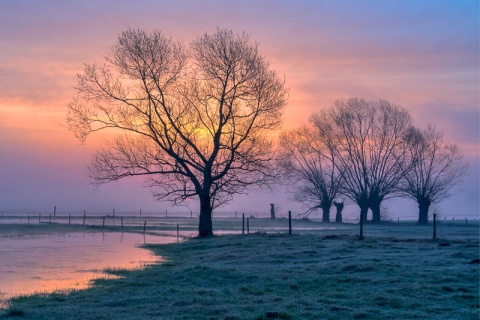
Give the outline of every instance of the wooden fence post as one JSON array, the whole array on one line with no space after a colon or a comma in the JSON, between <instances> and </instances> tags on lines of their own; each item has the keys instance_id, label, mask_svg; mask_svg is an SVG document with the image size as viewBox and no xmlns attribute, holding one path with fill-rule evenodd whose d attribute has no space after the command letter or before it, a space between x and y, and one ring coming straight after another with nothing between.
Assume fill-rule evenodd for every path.
<instances>
[{"instance_id":1,"label":"wooden fence post","mask_svg":"<svg viewBox=\"0 0 480 320\"><path fill-rule=\"evenodd\" d=\"M177 243L179 240L179 227L178 223L176 227L177 229Z\"/></svg>"},{"instance_id":2,"label":"wooden fence post","mask_svg":"<svg viewBox=\"0 0 480 320\"><path fill-rule=\"evenodd\" d=\"M359 239L362 240L364 239L363 234L363 226L364 220L361 214L360 216L360 234Z\"/></svg>"},{"instance_id":3,"label":"wooden fence post","mask_svg":"<svg viewBox=\"0 0 480 320\"><path fill-rule=\"evenodd\" d=\"M245 233L245 216L246 215L242 214L242 235L246 234Z\"/></svg>"},{"instance_id":4,"label":"wooden fence post","mask_svg":"<svg viewBox=\"0 0 480 320\"><path fill-rule=\"evenodd\" d=\"M54 214L54 218L56 215L56 206L54 206L54 213L53 211Z\"/></svg>"},{"instance_id":5,"label":"wooden fence post","mask_svg":"<svg viewBox=\"0 0 480 320\"><path fill-rule=\"evenodd\" d=\"M247 218L247 234L249 234L249 218Z\"/></svg>"},{"instance_id":6,"label":"wooden fence post","mask_svg":"<svg viewBox=\"0 0 480 320\"><path fill-rule=\"evenodd\" d=\"M435 214L433 214L433 239L436 239L436 221L437 215Z\"/></svg>"},{"instance_id":7,"label":"wooden fence post","mask_svg":"<svg viewBox=\"0 0 480 320\"><path fill-rule=\"evenodd\" d=\"M105 215L103 218L103 229L105 226Z\"/></svg>"},{"instance_id":8,"label":"wooden fence post","mask_svg":"<svg viewBox=\"0 0 480 320\"><path fill-rule=\"evenodd\" d=\"M146 226L147 222L146 220L144 223L144 235L146 231Z\"/></svg>"},{"instance_id":9,"label":"wooden fence post","mask_svg":"<svg viewBox=\"0 0 480 320\"><path fill-rule=\"evenodd\" d=\"M84 210L83 223L83 225L85 225L86 215L86 210Z\"/></svg>"},{"instance_id":10,"label":"wooden fence post","mask_svg":"<svg viewBox=\"0 0 480 320\"><path fill-rule=\"evenodd\" d=\"M289 228L289 235L293 234L292 233L292 229L291 218L291 211L288 212Z\"/></svg>"}]
</instances>

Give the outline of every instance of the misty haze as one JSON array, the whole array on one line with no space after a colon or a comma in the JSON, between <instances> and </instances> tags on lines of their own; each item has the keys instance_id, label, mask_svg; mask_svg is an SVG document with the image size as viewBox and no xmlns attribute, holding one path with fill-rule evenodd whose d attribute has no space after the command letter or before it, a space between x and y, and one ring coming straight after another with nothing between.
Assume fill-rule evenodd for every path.
<instances>
[{"instance_id":1,"label":"misty haze","mask_svg":"<svg viewBox=\"0 0 480 320\"><path fill-rule=\"evenodd\" d=\"M0 7L2 25L0 67L0 319L469 319L480 318L480 215L479 3L475 1L296 1L156 1L108 2L3 2Z\"/></svg>"}]
</instances>

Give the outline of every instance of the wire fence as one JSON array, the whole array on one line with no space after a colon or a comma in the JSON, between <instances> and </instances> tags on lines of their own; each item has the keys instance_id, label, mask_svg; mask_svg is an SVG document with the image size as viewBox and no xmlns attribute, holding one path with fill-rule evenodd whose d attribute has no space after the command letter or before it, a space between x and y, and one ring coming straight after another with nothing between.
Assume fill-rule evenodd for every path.
<instances>
[{"instance_id":1,"label":"wire fence","mask_svg":"<svg viewBox=\"0 0 480 320\"><path fill-rule=\"evenodd\" d=\"M404 217L391 218L380 224L367 224L359 229L359 219L343 219L343 223L324 223L319 219L314 219L291 215L291 220L283 216L273 220L260 215L231 212L216 212L213 217L214 233L219 234L281 233L308 233L320 234L325 236L334 235L366 236L370 235L375 237L426 238L432 237L432 225L433 220L429 220L430 226L422 226L417 224L415 220ZM0 212L0 224L36 224L69 225L85 226L106 229L111 231L146 232L162 235L182 237L195 237L198 233L198 214L185 212L136 212L118 211L104 212L57 212L55 208L53 213L15 212ZM478 229L479 225L478 216L461 219L457 217L453 219L437 218L435 222L440 228L449 226L448 231L439 229L439 237L448 233L449 237L462 238L478 238Z\"/></svg>"},{"instance_id":2,"label":"wire fence","mask_svg":"<svg viewBox=\"0 0 480 320\"><path fill-rule=\"evenodd\" d=\"M101 211L57 211L55 206L54 211L0 211L0 223L26 223L47 222L95 225L104 224L103 219L107 219L107 226L109 222L114 225L123 218L125 225L138 224L138 220L157 221L161 221L165 222L169 219L187 218L194 219L198 219L200 213L192 211L188 212L182 211L117 211L114 208L111 212ZM213 219L241 219L242 217L247 217L251 219L269 219L271 213L219 211L215 211L212 216ZM437 214L437 222L458 221L465 221L466 223L480 220L480 214L451 215ZM401 216L392 216L382 217L382 222L399 223L418 222L418 215L403 215ZM307 217L301 214L292 214L292 219L301 220L322 221L321 217L311 215ZM347 223L359 223L359 216L344 216L341 221ZM275 215L279 219L285 219L288 217L287 213ZM330 219L330 222L335 222L334 213ZM428 219L433 222L433 213Z\"/></svg>"}]
</instances>

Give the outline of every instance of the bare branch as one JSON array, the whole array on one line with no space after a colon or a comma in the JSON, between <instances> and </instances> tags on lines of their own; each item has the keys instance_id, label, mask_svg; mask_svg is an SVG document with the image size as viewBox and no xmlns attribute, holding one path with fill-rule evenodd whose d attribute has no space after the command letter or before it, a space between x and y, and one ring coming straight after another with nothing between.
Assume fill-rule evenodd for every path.
<instances>
[{"instance_id":1,"label":"bare branch","mask_svg":"<svg viewBox=\"0 0 480 320\"><path fill-rule=\"evenodd\" d=\"M340 100L336 101L332 107L324 112L313 114L310 121L318 131L325 144L331 146L336 159L336 165L342 177L342 184L340 192L359 205L361 209L362 219L366 219L367 210L371 207L374 221L380 221L380 205L383 200L399 192L398 184L411 163L405 140L408 130L411 126L411 118L407 111L385 100L373 101L366 101L362 99L353 98L346 101Z\"/></svg>"},{"instance_id":2,"label":"bare branch","mask_svg":"<svg viewBox=\"0 0 480 320\"><path fill-rule=\"evenodd\" d=\"M460 185L462 180L468 173L468 163L463 162L463 156L458 146L446 143L443 139L443 133L439 131L433 126L429 126L424 130L412 129L408 146L410 154L413 160L412 164L406 172L404 178L401 183L401 190L408 196L417 202L419 207L419 223L428 223L428 211L431 204L437 203L451 196L453 187Z\"/></svg>"},{"instance_id":3,"label":"bare branch","mask_svg":"<svg viewBox=\"0 0 480 320\"><path fill-rule=\"evenodd\" d=\"M271 133L280 127L287 93L283 83L258 51L258 45L251 42L248 34L236 34L228 30L218 30L213 35L205 34L192 42L188 48L181 43L165 37L158 31L146 32L142 30L130 29L119 35L103 65L86 65L83 74L78 76L78 96L68 105L67 124L82 144L90 134L112 129L121 135L108 143L93 157L87 173L92 183L101 184L137 175L146 177L146 185L153 188L155 197L179 204L191 197L198 196L200 200L200 235L211 235L211 209L232 200L233 194L246 192L247 186L262 186L272 181L272 148Z\"/></svg>"}]
</instances>

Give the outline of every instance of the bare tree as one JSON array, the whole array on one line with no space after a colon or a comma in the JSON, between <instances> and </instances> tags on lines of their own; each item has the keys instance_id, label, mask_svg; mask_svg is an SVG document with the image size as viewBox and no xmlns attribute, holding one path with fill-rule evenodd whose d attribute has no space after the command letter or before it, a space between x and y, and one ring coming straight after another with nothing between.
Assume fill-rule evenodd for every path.
<instances>
[{"instance_id":1,"label":"bare tree","mask_svg":"<svg viewBox=\"0 0 480 320\"><path fill-rule=\"evenodd\" d=\"M416 130L416 139L412 139L409 151L413 159L413 166L407 170L401 184L401 188L405 194L417 202L419 210L418 224L427 224L430 205L434 204L451 196L451 189L461 183L464 176L468 175L468 163L463 162L463 156L458 146L446 143L443 139L443 133L438 131L434 126L428 126L424 131Z\"/></svg>"},{"instance_id":2,"label":"bare tree","mask_svg":"<svg viewBox=\"0 0 480 320\"><path fill-rule=\"evenodd\" d=\"M364 222L367 217L368 208L372 209L372 221L378 223L381 219L380 206L382 201L398 193L398 184L411 162L407 148L407 141L411 126L411 118L408 111L385 100L369 101L357 98L346 100L337 100L332 107L324 112L313 114L311 120L325 141L330 145L334 146L334 153L336 157L336 164L342 175L342 184L341 193L359 205L361 213L360 217Z\"/></svg>"},{"instance_id":3,"label":"bare tree","mask_svg":"<svg viewBox=\"0 0 480 320\"><path fill-rule=\"evenodd\" d=\"M333 205L336 207L336 211L335 222L340 223L344 222L343 221L342 214L343 208L344 210L345 203L343 199L342 200L341 202L333 201Z\"/></svg>"},{"instance_id":4,"label":"bare tree","mask_svg":"<svg viewBox=\"0 0 480 320\"><path fill-rule=\"evenodd\" d=\"M323 213L322 218L322 222L330 222L330 209L333 201L338 193L340 175L335 164L335 157L332 146L324 143L326 142L320 139L320 135L314 127L310 126L303 126L295 130L283 132L280 137L280 167L288 182L296 200L307 206L307 214L321 207Z\"/></svg>"},{"instance_id":5,"label":"bare tree","mask_svg":"<svg viewBox=\"0 0 480 320\"><path fill-rule=\"evenodd\" d=\"M111 129L118 134L115 139L107 141L104 147L94 155L88 169L88 175L94 184L99 185L131 176L146 176L146 186L153 187L155 197L178 204L192 197L198 197L200 204L199 237L212 236L212 210L231 199L235 193L244 193L247 186L263 186L270 178L272 134L281 124L286 95L284 84L258 50L258 44L251 42L247 34L235 34L231 31L223 30L200 36L188 46L165 37L158 31L148 32L130 29L120 34L104 64L85 65L84 73L78 76L78 97L68 105L67 125L83 143L89 134Z\"/></svg>"}]
</instances>

